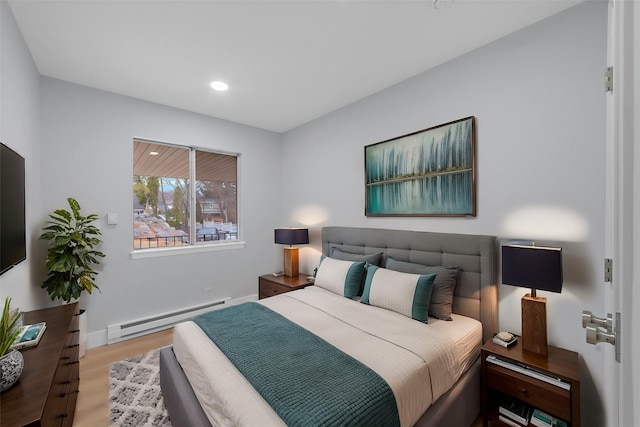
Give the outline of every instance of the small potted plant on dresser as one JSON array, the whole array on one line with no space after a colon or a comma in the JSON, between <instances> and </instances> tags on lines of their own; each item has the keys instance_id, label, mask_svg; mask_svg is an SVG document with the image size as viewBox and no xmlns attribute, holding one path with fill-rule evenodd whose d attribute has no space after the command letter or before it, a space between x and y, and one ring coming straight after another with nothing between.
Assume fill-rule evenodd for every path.
<instances>
[{"instance_id":1,"label":"small potted plant on dresser","mask_svg":"<svg viewBox=\"0 0 640 427\"><path fill-rule=\"evenodd\" d=\"M11 348L20 331L20 326L18 321L20 318L19 310L11 310L10 304L12 299L7 297L4 303L4 307L0 319L0 393L11 387L19 378L23 370L24 364L22 353L16 350Z\"/></svg>"},{"instance_id":2,"label":"small potted plant on dresser","mask_svg":"<svg viewBox=\"0 0 640 427\"><path fill-rule=\"evenodd\" d=\"M49 241L49 245L46 264L48 276L41 286L48 292L51 300L60 299L66 303L78 299L84 290L90 294L95 289L100 290L95 281L95 276L99 273L93 268L100 263L98 259L106 256L94 248L102 242L97 236L102 234L96 226L91 224L99 218L97 214L81 215L79 202L72 198L67 198L71 212L64 209L58 209L49 215L50 219L43 229L40 239ZM83 357L86 346L86 320L81 310L80 323L80 356Z\"/></svg>"}]
</instances>

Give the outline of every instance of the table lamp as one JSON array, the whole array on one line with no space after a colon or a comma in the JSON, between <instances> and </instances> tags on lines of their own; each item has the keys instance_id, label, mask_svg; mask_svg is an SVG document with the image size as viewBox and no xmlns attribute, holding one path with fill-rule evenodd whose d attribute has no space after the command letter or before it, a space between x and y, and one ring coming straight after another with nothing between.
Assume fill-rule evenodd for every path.
<instances>
[{"instance_id":1,"label":"table lamp","mask_svg":"<svg viewBox=\"0 0 640 427\"><path fill-rule=\"evenodd\" d=\"M536 290L542 290L561 293L563 281L562 260L562 248L516 245L502 246L502 284L531 288L531 292L521 298L522 346L523 350L547 356L548 352L547 341L546 306L546 298L536 296Z\"/></svg>"},{"instance_id":2,"label":"table lamp","mask_svg":"<svg viewBox=\"0 0 640 427\"><path fill-rule=\"evenodd\" d=\"M289 228L285 229L275 229L275 243L289 245L289 247L284 247L284 275L291 277L297 276L299 272L299 266L298 262L299 256L297 247L293 247L293 245L305 244L309 243L308 229L300 229Z\"/></svg>"}]
</instances>

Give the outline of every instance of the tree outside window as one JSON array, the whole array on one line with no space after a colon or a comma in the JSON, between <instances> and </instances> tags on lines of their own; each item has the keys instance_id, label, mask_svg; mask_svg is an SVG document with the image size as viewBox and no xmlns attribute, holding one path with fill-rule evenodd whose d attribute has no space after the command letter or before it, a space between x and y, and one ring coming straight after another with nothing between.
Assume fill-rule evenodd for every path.
<instances>
[{"instance_id":1,"label":"tree outside window","mask_svg":"<svg viewBox=\"0 0 640 427\"><path fill-rule=\"evenodd\" d=\"M135 139L134 145L133 198L134 230L134 249L146 249L159 247L203 244L238 239L237 190L237 156L198 149ZM189 185L194 178L195 186Z\"/></svg>"}]
</instances>

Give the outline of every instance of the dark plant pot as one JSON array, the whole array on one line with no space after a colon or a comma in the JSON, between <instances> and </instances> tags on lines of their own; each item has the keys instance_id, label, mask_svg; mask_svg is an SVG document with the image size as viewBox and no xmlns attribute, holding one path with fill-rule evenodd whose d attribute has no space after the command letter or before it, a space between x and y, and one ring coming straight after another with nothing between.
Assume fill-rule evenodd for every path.
<instances>
[{"instance_id":1,"label":"dark plant pot","mask_svg":"<svg viewBox=\"0 0 640 427\"><path fill-rule=\"evenodd\" d=\"M82 309L80 310L79 325L79 358L83 358L86 352L87 340L87 314L86 310Z\"/></svg>"},{"instance_id":2,"label":"dark plant pot","mask_svg":"<svg viewBox=\"0 0 640 427\"><path fill-rule=\"evenodd\" d=\"M24 364L22 353L16 350L12 350L0 358L0 393L11 387L19 378L23 370Z\"/></svg>"}]
</instances>

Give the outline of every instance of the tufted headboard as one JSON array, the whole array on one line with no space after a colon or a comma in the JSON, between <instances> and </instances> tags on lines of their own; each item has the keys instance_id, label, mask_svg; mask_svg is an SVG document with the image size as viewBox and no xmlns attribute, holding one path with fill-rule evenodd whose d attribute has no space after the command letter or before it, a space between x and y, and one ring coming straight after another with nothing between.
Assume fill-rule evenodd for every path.
<instances>
[{"instance_id":1,"label":"tufted headboard","mask_svg":"<svg viewBox=\"0 0 640 427\"><path fill-rule=\"evenodd\" d=\"M328 257L333 246L347 252L363 254L383 253L382 265L384 268L388 256L403 261L435 266L460 266L460 271L454 297L453 312L479 320L483 325L483 341L490 339L498 331L496 266L497 262L497 242L495 236L458 234L399 230L346 227L323 227L322 232L322 253Z\"/></svg>"}]
</instances>

